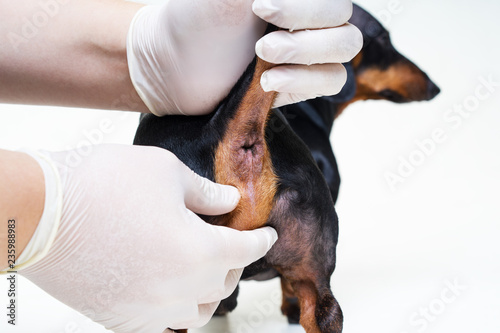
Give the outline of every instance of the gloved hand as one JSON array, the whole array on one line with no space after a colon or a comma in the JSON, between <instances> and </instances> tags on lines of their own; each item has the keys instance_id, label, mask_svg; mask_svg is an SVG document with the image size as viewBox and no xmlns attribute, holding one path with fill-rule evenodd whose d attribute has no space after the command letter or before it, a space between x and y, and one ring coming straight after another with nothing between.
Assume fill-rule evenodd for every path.
<instances>
[{"instance_id":1,"label":"gloved hand","mask_svg":"<svg viewBox=\"0 0 500 333\"><path fill-rule=\"evenodd\" d=\"M233 187L216 184L198 176L168 151L152 147L103 145L92 147L92 153L80 160L75 157L76 151L54 153L32 154L44 170L46 193L44 213L35 234L19 259L26 262L17 268L22 274L56 298L115 332L135 332L160 333L168 327L174 329L198 327L205 324L213 314L220 301L230 295L236 287L244 267L264 256L277 239L275 230L268 227L257 230L243 232L224 227L208 225L192 212L211 215L225 213L233 210L239 200L239 192Z\"/></svg>"},{"instance_id":2,"label":"gloved hand","mask_svg":"<svg viewBox=\"0 0 500 333\"><path fill-rule=\"evenodd\" d=\"M157 115L174 114L202 114L210 112L228 93L256 53L262 59L280 65L263 74L261 82L265 91L278 91L275 107L325 95L334 95L340 91L346 80L346 72L340 63L350 61L362 48L362 35L356 27L346 23L352 13L352 0L210 0L167 0L162 6L146 6L137 13L130 26L127 43L127 53L130 73L133 84L150 111ZM268 35L257 41L265 33L266 21L290 31L279 31Z\"/></svg>"}]
</instances>

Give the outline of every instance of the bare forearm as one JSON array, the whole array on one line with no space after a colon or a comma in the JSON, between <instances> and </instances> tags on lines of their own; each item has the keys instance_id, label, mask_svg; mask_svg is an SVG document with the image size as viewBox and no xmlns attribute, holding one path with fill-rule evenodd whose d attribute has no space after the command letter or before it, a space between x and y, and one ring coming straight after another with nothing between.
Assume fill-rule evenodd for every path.
<instances>
[{"instance_id":1,"label":"bare forearm","mask_svg":"<svg viewBox=\"0 0 500 333\"><path fill-rule=\"evenodd\" d=\"M8 249L9 239L14 239L15 253L15 258L18 258L31 238L39 222L43 212L45 196L45 188L43 172L36 161L25 153L13 152L0 149L0 271L8 266L8 253L14 253ZM9 237L9 234L15 234L15 237ZM15 230L9 232L9 228Z\"/></svg>"},{"instance_id":2,"label":"bare forearm","mask_svg":"<svg viewBox=\"0 0 500 333\"><path fill-rule=\"evenodd\" d=\"M141 5L118 0L26 0L20 1L0 0L0 10L3 14L0 26L0 102L15 103L129 110L147 112L146 108L134 89L129 76L126 53L126 37L131 20Z\"/></svg>"}]
</instances>

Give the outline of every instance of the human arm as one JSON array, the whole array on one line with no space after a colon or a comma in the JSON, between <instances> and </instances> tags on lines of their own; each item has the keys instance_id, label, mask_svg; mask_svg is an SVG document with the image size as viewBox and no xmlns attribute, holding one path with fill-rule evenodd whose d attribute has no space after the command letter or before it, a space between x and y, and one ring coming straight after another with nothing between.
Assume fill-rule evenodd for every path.
<instances>
[{"instance_id":1,"label":"human arm","mask_svg":"<svg viewBox=\"0 0 500 333\"><path fill-rule=\"evenodd\" d=\"M45 192L44 179L42 171L34 159L26 154L19 152L14 152L0 149L0 270L6 268L9 264L8 260L15 260L22 252L31 238L42 215L44 204Z\"/></svg>"},{"instance_id":2,"label":"human arm","mask_svg":"<svg viewBox=\"0 0 500 333\"><path fill-rule=\"evenodd\" d=\"M350 61L361 50L363 38L360 31L354 26L347 23L352 13L352 0L233 0L193 1L171 0L159 6L148 6L141 9L132 21L128 42L129 65L132 80L138 92L153 113L159 115L176 113L191 114L202 114L210 112L228 93L257 52L258 57L277 65L263 74L261 83L265 91L278 91L275 107L325 95L336 95L346 82L346 72L341 63ZM283 29L262 37L268 22Z\"/></svg>"},{"instance_id":3,"label":"human arm","mask_svg":"<svg viewBox=\"0 0 500 333\"><path fill-rule=\"evenodd\" d=\"M266 90L278 90L277 106L340 91L346 79L345 71L340 64L353 58L361 48L361 33L353 26L345 24L351 15L352 5L350 0L273 1L228 0L194 1L170 0L159 6L145 6L118 0L103 0L47 1L57 5L58 10L39 28L33 26L36 15L46 13L37 0L18 1L0 0L0 8L4 16L0 28L0 43L5 46L0 49L0 102L8 103L41 104L151 112L158 115L171 114L204 114L210 112L227 95L255 54L256 42L262 37L267 21L286 29L299 29L303 31L290 32L284 31L264 38L257 48L258 55L281 66L271 70L263 82ZM23 27L31 25L35 28L35 33L23 35Z\"/></svg>"},{"instance_id":4,"label":"human arm","mask_svg":"<svg viewBox=\"0 0 500 333\"><path fill-rule=\"evenodd\" d=\"M28 0L18 1L0 0L0 9L2 16L0 29L0 102L7 103L67 106L106 109L117 109L147 112L147 108L137 94L130 79L126 54L126 37L131 20L142 5L119 0L96 0L50 1Z\"/></svg>"},{"instance_id":5,"label":"human arm","mask_svg":"<svg viewBox=\"0 0 500 333\"><path fill-rule=\"evenodd\" d=\"M236 188L215 184L196 175L168 151L153 147L114 145L92 146L92 153L77 164L66 163L71 152L32 154L42 168L45 181L45 192L50 198L45 200L45 209L58 206L58 198L62 198L60 208L48 213L54 219L42 219L39 229L44 221L57 228L55 237L50 241L51 228L46 228L45 236L37 230L38 239L27 246L37 259L18 269L20 273L59 300L116 332L161 332L166 328L188 328L201 326L210 319L220 300L228 296L235 288L244 267L263 256L277 239L276 232L270 228L244 232L207 224L192 212L210 215L222 214L233 210L240 198ZM37 252L46 254L37 258Z\"/></svg>"}]
</instances>

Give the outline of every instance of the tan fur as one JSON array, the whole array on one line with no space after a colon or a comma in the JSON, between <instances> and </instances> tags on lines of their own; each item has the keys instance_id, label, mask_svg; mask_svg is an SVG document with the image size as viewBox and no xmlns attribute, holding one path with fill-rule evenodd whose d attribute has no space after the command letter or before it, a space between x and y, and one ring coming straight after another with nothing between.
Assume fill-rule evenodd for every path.
<instances>
[{"instance_id":1,"label":"tan fur","mask_svg":"<svg viewBox=\"0 0 500 333\"><path fill-rule=\"evenodd\" d=\"M291 283L299 299L300 307L300 323L304 328L307 333L321 333L321 331L317 324L315 311L316 309L317 294L316 289L312 283L303 281L305 282L301 282Z\"/></svg>"},{"instance_id":2,"label":"tan fur","mask_svg":"<svg viewBox=\"0 0 500 333\"><path fill-rule=\"evenodd\" d=\"M377 68L369 68L356 75L356 95L349 101L338 106L337 117L345 110L347 106L361 100L379 100L384 98L377 93L387 89L393 90L409 100L422 100L426 98L427 86L427 81L420 69L411 63L397 63L384 70ZM360 62L362 57L361 53L353 59L353 67L356 69Z\"/></svg>"},{"instance_id":3,"label":"tan fur","mask_svg":"<svg viewBox=\"0 0 500 333\"><path fill-rule=\"evenodd\" d=\"M232 212L223 216L219 220L221 225L225 225L240 230L254 229L263 226L267 221L273 204L277 183L277 178L273 170L270 155L265 139L265 128L270 109L277 93L263 91L260 85L260 77L263 72L273 66L259 59L258 59L254 76L249 89L242 101L234 117L228 124L227 130L215 152L215 179L217 183L233 185L239 189L242 197L236 209ZM241 150L242 145L255 143L256 149L255 155L251 151L245 152Z\"/></svg>"},{"instance_id":4,"label":"tan fur","mask_svg":"<svg viewBox=\"0 0 500 333\"><path fill-rule=\"evenodd\" d=\"M372 99L375 97L369 95L388 89L398 92L402 96L408 99L415 100L426 96L427 82L421 73L421 72L415 65L396 63L385 70L375 69L376 68L366 70L356 76L358 87L360 93Z\"/></svg>"}]
</instances>

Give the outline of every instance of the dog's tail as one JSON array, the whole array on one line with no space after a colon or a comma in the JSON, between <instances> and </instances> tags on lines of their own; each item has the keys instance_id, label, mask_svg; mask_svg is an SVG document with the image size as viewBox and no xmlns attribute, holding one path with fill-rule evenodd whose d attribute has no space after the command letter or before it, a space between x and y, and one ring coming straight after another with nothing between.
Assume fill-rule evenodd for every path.
<instances>
[{"instance_id":1,"label":"dog's tail","mask_svg":"<svg viewBox=\"0 0 500 333\"><path fill-rule=\"evenodd\" d=\"M265 129L272 105L276 96L276 92L264 92L260 84L261 75L273 66L257 57L248 68L227 99L220 107L212 120L219 123L216 128L223 128L220 141L215 151L215 158L214 173L216 182L235 186L239 189L242 197L236 209L230 213L218 219L217 223L241 230L257 229L267 223L277 189L277 178L273 170L272 163L265 137Z\"/></svg>"}]
</instances>

